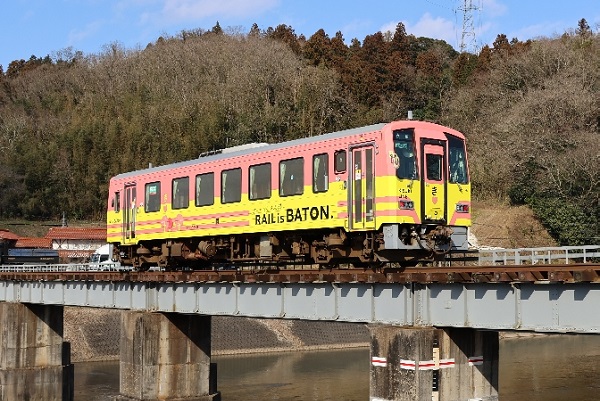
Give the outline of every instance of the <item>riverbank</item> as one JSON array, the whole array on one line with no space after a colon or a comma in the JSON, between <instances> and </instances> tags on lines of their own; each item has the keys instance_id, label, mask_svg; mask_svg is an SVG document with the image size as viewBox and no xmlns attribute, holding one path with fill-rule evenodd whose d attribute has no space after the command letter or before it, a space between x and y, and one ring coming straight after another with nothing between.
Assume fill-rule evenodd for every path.
<instances>
[{"instance_id":1,"label":"riverbank","mask_svg":"<svg viewBox=\"0 0 600 401\"><path fill-rule=\"evenodd\" d=\"M367 347L371 341L367 325L359 323L308 321L220 316L213 316L211 329L212 355L244 354L255 353L339 349L346 348ZM71 345L71 361L76 362L115 360L119 359L119 347L121 324L121 311L117 310L73 307L65 307L64 315L64 337Z\"/></svg>"}]
</instances>

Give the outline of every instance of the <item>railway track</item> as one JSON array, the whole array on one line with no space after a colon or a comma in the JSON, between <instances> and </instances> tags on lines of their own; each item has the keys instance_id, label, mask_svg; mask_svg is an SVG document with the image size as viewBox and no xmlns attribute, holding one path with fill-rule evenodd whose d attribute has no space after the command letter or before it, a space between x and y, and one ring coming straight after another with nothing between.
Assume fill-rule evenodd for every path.
<instances>
[{"instance_id":1,"label":"railway track","mask_svg":"<svg viewBox=\"0 0 600 401\"><path fill-rule=\"evenodd\" d=\"M153 272L81 271L0 271L0 280L11 281L95 281L122 282L185 282L212 283L216 282L259 283L351 283L355 282L360 283L485 283L557 283L600 282L600 263L576 263L572 264L468 266L436 267L420 267L400 269L389 268L378 271L358 269L318 269L284 270L270 269L258 271L242 270Z\"/></svg>"},{"instance_id":2,"label":"railway track","mask_svg":"<svg viewBox=\"0 0 600 401\"><path fill-rule=\"evenodd\" d=\"M247 266L236 269L222 269L199 271L98 271L98 266L91 264L21 265L8 265L0 266L0 280L17 281L84 281L133 282L192 282L205 283L209 282L248 283L353 283L497 283L557 283L600 282L600 245L588 245L584 246L505 249L491 249L466 252L454 255L441 265L405 268L377 268L369 269L350 268L320 269L313 266L292 266L286 269L264 266ZM117 269L119 264L101 266L103 267Z\"/></svg>"}]
</instances>

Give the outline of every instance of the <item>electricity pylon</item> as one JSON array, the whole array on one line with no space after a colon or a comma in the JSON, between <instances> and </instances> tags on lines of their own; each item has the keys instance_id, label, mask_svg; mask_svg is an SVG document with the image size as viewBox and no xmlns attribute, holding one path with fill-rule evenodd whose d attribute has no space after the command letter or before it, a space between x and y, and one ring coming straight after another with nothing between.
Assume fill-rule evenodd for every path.
<instances>
[{"instance_id":1,"label":"electricity pylon","mask_svg":"<svg viewBox=\"0 0 600 401\"><path fill-rule=\"evenodd\" d=\"M458 0L462 3L457 9L463 13L463 17L462 31L460 45L460 52L472 51L476 51L476 42L474 22L474 13L481 11L481 6L477 4L473 4L474 0ZM481 1L476 0L475 2L481 3Z\"/></svg>"}]
</instances>

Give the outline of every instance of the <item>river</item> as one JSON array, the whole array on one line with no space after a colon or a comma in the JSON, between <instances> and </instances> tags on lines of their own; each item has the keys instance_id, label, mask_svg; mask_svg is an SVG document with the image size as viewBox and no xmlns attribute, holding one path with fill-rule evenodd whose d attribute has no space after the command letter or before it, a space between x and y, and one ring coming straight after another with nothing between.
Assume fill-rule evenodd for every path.
<instances>
[{"instance_id":1,"label":"river","mask_svg":"<svg viewBox=\"0 0 600 401\"><path fill-rule=\"evenodd\" d=\"M212 357L218 365L218 387L224 401L283 400L322 401L364 401L369 399L369 349L360 349ZM503 401L539 401L592 400L600 398L600 335L557 335L550 336L501 340L500 345L499 399ZM75 363L75 401L100 401L109 400L118 394L119 380L119 362Z\"/></svg>"}]
</instances>

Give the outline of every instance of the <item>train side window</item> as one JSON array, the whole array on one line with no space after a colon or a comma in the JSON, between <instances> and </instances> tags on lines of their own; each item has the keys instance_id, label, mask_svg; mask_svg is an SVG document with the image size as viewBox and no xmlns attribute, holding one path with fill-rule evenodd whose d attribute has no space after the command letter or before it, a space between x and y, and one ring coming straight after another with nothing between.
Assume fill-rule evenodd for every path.
<instances>
[{"instance_id":1,"label":"train side window","mask_svg":"<svg viewBox=\"0 0 600 401\"><path fill-rule=\"evenodd\" d=\"M145 185L145 212L155 212L160 210L161 194L161 182L153 182Z\"/></svg>"},{"instance_id":2,"label":"train side window","mask_svg":"<svg viewBox=\"0 0 600 401\"><path fill-rule=\"evenodd\" d=\"M214 204L214 173L209 173L196 175L196 183L195 206L208 206Z\"/></svg>"},{"instance_id":3,"label":"train side window","mask_svg":"<svg viewBox=\"0 0 600 401\"><path fill-rule=\"evenodd\" d=\"M172 209L181 209L188 208L189 204L189 179L190 178L186 177L179 178L173 179L172 184Z\"/></svg>"},{"instance_id":4,"label":"train side window","mask_svg":"<svg viewBox=\"0 0 600 401\"><path fill-rule=\"evenodd\" d=\"M328 174L329 169L328 164L328 154L321 154L313 156L313 192L317 193L324 192L328 190L329 181Z\"/></svg>"},{"instance_id":5,"label":"train side window","mask_svg":"<svg viewBox=\"0 0 600 401\"><path fill-rule=\"evenodd\" d=\"M120 211L120 192L115 192L115 196L113 200L113 205L115 213Z\"/></svg>"},{"instance_id":6,"label":"train side window","mask_svg":"<svg viewBox=\"0 0 600 401\"><path fill-rule=\"evenodd\" d=\"M221 176L221 203L225 204L226 203L241 202L241 168L234 168L236 169L223 170Z\"/></svg>"},{"instance_id":7,"label":"train side window","mask_svg":"<svg viewBox=\"0 0 600 401\"><path fill-rule=\"evenodd\" d=\"M279 192L280 196L298 195L303 194L304 188L304 158L296 158L281 161L280 163Z\"/></svg>"},{"instance_id":8,"label":"train side window","mask_svg":"<svg viewBox=\"0 0 600 401\"><path fill-rule=\"evenodd\" d=\"M335 158L334 167L335 173L342 173L346 171L346 151L344 150L339 150L335 152L334 157Z\"/></svg>"},{"instance_id":9,"label":"train side window","mask_svg":"<svg viewBox=\"0 0 600 401\"><path fill-rule=\"evenodd\" d=\"M249 171L249 200L267 199L271 197L271 163L267 163L265 164L250 166Z\"/></svg>"}]
</instances>

